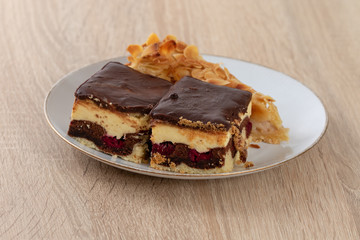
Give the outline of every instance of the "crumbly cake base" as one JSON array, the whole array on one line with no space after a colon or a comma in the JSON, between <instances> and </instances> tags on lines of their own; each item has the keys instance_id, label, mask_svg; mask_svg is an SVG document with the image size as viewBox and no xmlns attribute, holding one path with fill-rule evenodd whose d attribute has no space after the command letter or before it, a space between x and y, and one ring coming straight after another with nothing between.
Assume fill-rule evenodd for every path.
<instances>
[{"instance_id":1,"label":"crumbly cake base","mask_svg":"<svg viewBox=\"0 0 360 240\"><path fill-rule=\"evenodd\" d=\"M118 156L123 159L132 162L140 164L141 163L149 163L148 156L148 147L146 143L137 143L134 145L132 153L129 155L124 156L116 155L106 152L100 149L91 141L85 138L74 137L75 141L76 140L83 145L84 145L88 147L105 153L114 156Z\"/></svg>"}]
</instances>

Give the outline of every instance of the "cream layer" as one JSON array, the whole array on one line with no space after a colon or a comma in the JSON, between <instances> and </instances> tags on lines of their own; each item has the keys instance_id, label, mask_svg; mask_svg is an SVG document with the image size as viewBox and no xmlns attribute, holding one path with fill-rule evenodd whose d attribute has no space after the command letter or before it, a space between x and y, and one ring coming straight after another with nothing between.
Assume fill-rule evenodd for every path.
<instances>
[{"instance_id":1,"label":"cream layer","mask_svg":"<svg viewBox=\"0 0 360 240\"><path fill-rule=\"evenodd\" d=\"M207 152L211 149L216 148L221 148L226 147L232 135L230 130L226 132L224 131L205 131L177 126L164 123L156 122L152 127L152 132L151 141L158 144L164 142L169 141L173 143L180 143L185 144L201 153L202 152Z\"/></svg>"},{"instance_id":2,"label":"cream layer","mask_svg":"<svg viewBox=\"0 0 360 240\"><path fill-rule=\"evenodd\" d=\"M85 100L76 99L73 106L73 112L72 110L71 120L84 120L88 121L93 122L102 126L106 131L109 136L115 136L120 139L124 134L131 133L135 133L140 131L149 129L149 115L145 115L137 113L129 113L110 111L111 110L101 108L92 101L87 99Z\"/></svg>"}]
</instances>

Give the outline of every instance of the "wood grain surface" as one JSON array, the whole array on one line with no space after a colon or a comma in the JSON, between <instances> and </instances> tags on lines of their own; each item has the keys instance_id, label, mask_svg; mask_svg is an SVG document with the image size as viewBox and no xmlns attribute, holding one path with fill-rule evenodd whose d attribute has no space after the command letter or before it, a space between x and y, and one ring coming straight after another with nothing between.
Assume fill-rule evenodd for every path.
<instances>
[{"instance_id":1,"label":"wood grain surface","mask_svg":"<svg viewBox=\"0 0 360 240\"><path fill-rule=\"evenodd\" d=\"M360 160L359 156L360 114L359 106L360 74L360 0L283 0L263 1L259 0L199 1L149 0L127 1L68 0L40 1L0 0L0 104L0 239L360 239ZM48 126L43 113L43 104L46 95L56 81L69 72L98 61L127 54L125 49L129 43L142 43L152 31L163 37L171 33L188 43L197 45L202 53L216 54L258 63L288 74L308 86L323 100L329 115L329 126L323 139L308 152L282 166L257 174L222 180L196 181L182 181L148 177L123 171L100 163L84 155L61 140Z\"/></svg>"}]
</instances>

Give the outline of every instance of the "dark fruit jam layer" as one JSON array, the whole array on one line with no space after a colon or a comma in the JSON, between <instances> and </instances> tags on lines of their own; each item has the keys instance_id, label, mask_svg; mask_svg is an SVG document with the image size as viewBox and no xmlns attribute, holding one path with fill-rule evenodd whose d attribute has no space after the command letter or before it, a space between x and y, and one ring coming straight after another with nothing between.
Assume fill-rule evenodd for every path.
<instances>
[{"instance_id":1,"label":"dark fruit jam layer","mask_svg":"<svg viewBox=\"0 0 360 240\"><path fill-rule=\"evenodd\" d=\"M223 148L216 148L212 149L208 152L202 153L197 152L195 149L190 149L187 145L178 143L174 144L170 142L165 142L158 144L152 144L152 153L158 153L170 160L170 162L161 163L161 165L168 166L172 163L174 163L177 165L184 163L189 166L193 168L204 169L209 169L219 167L223 167L224 163L226 152L230 149L233 158L235 155L236 151L232 140L230 140L228 145Z\"/></svg>"},{"instance_id":2,"label":"dark fruit jam layer","mask_svg":"<svg viewBox=\"0 0 360 240\"><path fill-rule=\"evenodd\" d=\"M240 127L239 128L239 129L241 132L244 127L246 130L246 138L249 138L250 135L252 130L252 123L250 121L249 117L246 117L241 123Z\"/></svg>"},{"instance_id":3,"label":"dark fruit jam layer","mask_svg":"<svg viewBox=\"0 0 360 240\"><path fill-rule=\"evenodd\" d=\"M131 154L136 143L141 142L144 136L150 133L147 131L131 134L127 134L120 139L118 139L115 137L107 135L105 129L101 126L95 123L88 121L73 120L70 124L68 135L75 137L85 138L86 139L93 142L98 148L107 153L125 156Z\"/></svg>"}]
</instances>

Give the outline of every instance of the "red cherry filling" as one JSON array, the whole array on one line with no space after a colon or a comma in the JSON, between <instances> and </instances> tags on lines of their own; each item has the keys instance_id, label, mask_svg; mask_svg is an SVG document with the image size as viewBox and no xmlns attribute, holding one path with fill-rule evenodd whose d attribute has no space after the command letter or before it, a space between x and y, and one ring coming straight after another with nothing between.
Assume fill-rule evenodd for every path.
<instances>
[{"instance_id":1,"label":"red cherry filling","mask_svg":"<svg viewBox=\"0 0 360 240\"><path fill-rule=\"evenodd\" d=\"M172 154L175 150L175 145L170 142L162 142L164 143L157 144L153 144L152 147L152 153L156 153L157 152L163 155L167 156Z\"/></svg>"},{"instance_id":2,"label":"red cherry filling","mask_svg":"<svg viewBox=\"0 0 360 240\"><path fill-rule=\"evenodd\" d=\"M252 124L249 120L245 127L246 129L246 136L248 139L251 133L252 128Z\"/></svg>"},{"instance_id":3,"label":"red cherry filling","mask_svg":"<svg viewBox=\"0 0 360 240\"><path fill-rule=\"evenodd\" d=\"M157 144L153 144L152 147L152 153L159 153L162 155L166 156L170 156L175 150L175 146L173 143L169 142L162 142L164 143ZM212 157L212 153L211 151L204 153L200 153L194 149L189 149L187 155L188 153L188 158L193 162L197 162L210 160Z\"/></svg>"},{"instance_id":4,"label":"red cherry filling","mask_svg":"<svg viewBox=\"0 0 360 240\"><path fill-rule=\"evenodd\" d=\"M212 156L212 155L211 151L204 153L200 153L194 149L190 149L188 155L191 161L196 162L207 160L210 160Z\"/></svg>"},{"instance_id":5,"label":"red cherry filling","mask_svg":"<svg viewBox=\"0 0 360 240\"><path fill-rule=\"evenodd\" d=\"M122 148L125 144L125 142L123 138L119 139L118 139L115 137L113 137L105 135L105 136L102 137L102 141L109 147L116 148Z\"/></svg>"}]
</instances>

